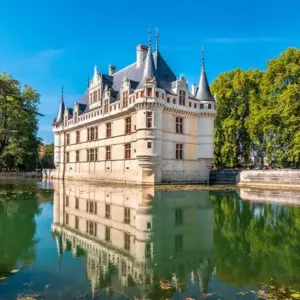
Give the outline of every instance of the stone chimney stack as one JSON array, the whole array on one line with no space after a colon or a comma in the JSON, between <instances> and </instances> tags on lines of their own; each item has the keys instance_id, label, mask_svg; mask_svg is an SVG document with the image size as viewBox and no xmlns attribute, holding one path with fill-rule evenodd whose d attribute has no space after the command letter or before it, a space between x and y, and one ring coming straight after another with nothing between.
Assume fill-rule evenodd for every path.
<instances>
[{"instance_id":1,"label":"stone chimney stack","mask_svg":"<svg viewBox=\"0 0 300 300\"><path fill-rule=\"evenodd\" d=\"M191 92L194 97L196 94L196 84L192 84L191 88L192 88Z\"/></svg>"},{"instance_id":2,"label":"stone chimney stack","mask_svg":"<svg viewBox=\"0 0 300 300\"><path fill-rule=\"evenodd\" d=\"M113 75L116 71L116 66L110 65L109 66L108 71L109 75Z\"/></svg>"},{"instance_id":3,"label":"stone chimney stack","mask_svg":"<svg viewBox=\"0 0 300 300\"><path fill-rule=\"evenodd\" d=\"M148 51L148 47L140 44L140 45L137 46L136 51L137 58L136 63L137 61L137 67L140 67L144 60L146 56Z\"/></svg>"}]
</instances>

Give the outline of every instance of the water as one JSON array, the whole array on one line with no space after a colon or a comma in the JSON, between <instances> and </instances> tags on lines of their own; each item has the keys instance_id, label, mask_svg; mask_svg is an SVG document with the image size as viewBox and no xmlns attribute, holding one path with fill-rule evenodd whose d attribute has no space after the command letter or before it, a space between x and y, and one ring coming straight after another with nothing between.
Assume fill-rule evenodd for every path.
<instances>
[{"instance_id":1,"label":"water","mask_svg":"<svg viewBox=\"0 0 300 300\"><path fill-rule=\"evenodd\" d=\"M0 299L21 299L27 296L40 299L106 299L297 299L300 288L300 197L296 192L255 191L246 189L237 192L233 190L160 191L152 188L101 186L79 182L54 182L52 186L31 181L0 182Z\"/></svg>"}]
</instances>

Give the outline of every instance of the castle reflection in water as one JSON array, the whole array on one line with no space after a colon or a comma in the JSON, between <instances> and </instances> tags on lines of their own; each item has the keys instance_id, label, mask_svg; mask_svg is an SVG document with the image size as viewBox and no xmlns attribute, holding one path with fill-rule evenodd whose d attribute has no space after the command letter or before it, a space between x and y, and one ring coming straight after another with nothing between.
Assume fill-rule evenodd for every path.
<instances>
[{"instance_id":1,"label":"castle reflection in water","mask_svg":"<svg viewBox=\"0 0 300 300\"><path fill-rule=\"evenodd\" d=\"M159 293L173 293L175 289L179 291L189 290L189 296L204 294L207 290L213 269L213 235L214 225L212 204L209 195L209 191L181 192L156 191L153 187L130 187L102 186L77 182L54 181L54 209L52 230L57 242L58 253L61 257L65 251L72 251L74 258L83 256L86 261L86 272L91 284L92 294L105 288L108 292L117 291L129 297L148 298L154 297L160 298Z\"/></svg>"}]
</instances>

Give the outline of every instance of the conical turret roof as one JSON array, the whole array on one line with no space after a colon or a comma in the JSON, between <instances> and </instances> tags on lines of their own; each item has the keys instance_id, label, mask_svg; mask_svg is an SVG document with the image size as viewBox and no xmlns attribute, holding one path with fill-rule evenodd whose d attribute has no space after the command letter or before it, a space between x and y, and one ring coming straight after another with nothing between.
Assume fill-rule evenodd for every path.
<instances>
[{"instance_id":1,"label":"conical turret roof","mask_svg":"<svg viewBox=\"0 0 300 300\"><path fill-rule=\"evenodd\" d=\"M200 76L199 83L196 95L196 98L201 101L215 101L214 98L211 93L207 78L204 63L204 50L202 50L202 67Z\"/></svg>"},{"instance_id":2,"label":"conical turret roof","mask_svg":"<svg viewBox=\"0 0 300 300\"><path fill-rule=\"evenodd\" d=\"M55 122L55 123L59 124L57 123L62 123L63 121L63 117L65 109L64 99L63 94L63 86L62 88L62 92L60 104L58 114L56 119Z\"/></svg>"},{"instance_id":3,"label":"conical turret roof","mask_svg":"<svg viewBox=\"0 0 300 300\"><path fill-rule=\"evenodd\" d=\"M154 62L152 51L151 42L151 32L149 29L149 43L148 52L144 62L143 74L142 78L137 87L137 89L142 88L145 82L148 78L153 78L154 76L157 82L157 75Z\"/></svg>"}]
</instances>

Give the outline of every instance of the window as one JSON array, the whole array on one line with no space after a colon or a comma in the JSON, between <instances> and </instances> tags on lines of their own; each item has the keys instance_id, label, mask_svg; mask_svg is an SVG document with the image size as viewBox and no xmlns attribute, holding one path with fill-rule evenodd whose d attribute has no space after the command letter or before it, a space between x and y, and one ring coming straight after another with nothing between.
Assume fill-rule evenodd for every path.
<instances>
[{"instance_id":1,"label":"window","mask_svg":"<svg viewBox=\"0 0 300 300\"><path fill-rule=\"evenodd\" d=\"M183 247L183 238L182 234L179 234L175 235L175 252L179 252L182 251Z\"/></svg>"},{"instance_id":2,"label":"window","mask_svg":"<svg viewBox=\"0 0 300 300\"><path fill-rule=\"evenodd\" d=\"M70 157L69 152L66 152L66 163L69 163L70 159Z\"/></svg>"},{"instance_id":3,"label":"window","mask_svg":"<svg viewBox=\"0 0 300 300\"><path fill-rule=\"evenodd\" d=\"M189 101L189 107L193 106L192 105L191 101L190 103Z\"/></svg>"},{"instance_id":4,"label":"window","mask_svg":"<svg viewBox=\"0 0 300 300\"><path fill-rule=\"evenodd\" d=\"M151 258L152 255L150 254L152 253L151 248L151 243L149 242L146 243L145 254L146 258L149 258L147 259Z\"/></svg>"},{"instance_id":5,"label":"window","mask_svg":"<svg viewBox=\"0 0 300 300\"><path fill-rule=\"evenodd\" d=\"M93 96L93 103L97 101L97 91L94 91Z\"/></svg>"},{"instance_id":6,"label":"window","mask_svg":"<svg viewBox=\"0 0 300 300\"><path fill-rule=\"evenodd\" d=\"M79 154L79 150L77 150L76 153L76 162L79 162L79 156L80 158Z\"/></svg>"},{"instance_id":7,"label":"window","mask_svg":"<svg viewBox=\"0 0 300 300\"><path fill-rule=\"evenodd\" d=\"M130 134L131 132L131 117L129 117L125 119L125 134Z\"/></svg>"},{"instance_id":8,"label":"window","mask_svg":"<svg viewBox=\"0 0 300 300\"><path fill-rule=\"evenodd\" d=\"M65 116L64 121L64 126L67 126L68 124L68 116Z\"/></svg>"},{"instance_id":9,"label":"window","mask_svg":"<svg viewBox=\"0 0 300 300\"><path fill-rule=\"evenodd\" d=\"M70 145L70 134L67 134L66 137L66 144L69 145Z\"/></svg>"},{"instance_id":10,"label":"window","mask_svg":"<svg viewBox=\"0 0 300 300\"><path fill-rule=\"evenodd\" d=\"M144 97L144 91L141 91L141 97Z\"/></svg>"},{"instance_id":11,"label":"window","mask_svg":"<svg viewBox=\"0 0 300 300\"><path fill-rule=\"evenodd\" d=\"M147 88L147 95L148 97L152 97L152 88Z\"/></svg>"},{"instance_id":12,"label":"window","mask_svg":"<svg viewBox=\"0 0 300 300\"><path fill-rule=\"evenodd\" d=\"M97 236L97 224L95 222L89 221L87 219L86 224L86 232L92 235Z\"/></svg>"},{"instance_id":13,"label":"window","mask_svg":"<svg viewBox=\"0 0 300 300\"><path fill-rule=\"evenodd\" d=\"M128 92L126 91L127 92L123 92L123 107L127 107L128 105Z\"/></svg>"},{"instance_id":14,"label":"window","mask_svg":"<svg viewBox=\"0 0 300 300\"><path fill-rule=\"evenodd\" d=\"M70 224L69 223L69 214L66 213L65 218L66 216L65 221L66 225Z\"/></svg>"},{"instance_id":15,"label":"window","mask_svg":"<svg viewBox=\"0 0 300 300\"><path fill-rule=\"evenodd\" d=\"M125 159L130 159L131 157L131 144L129 143L130 144L125 144Z\"/></svg>"},{"instance_id":16,"label":"window","mask_svg":"<svg viewBox=\"0 0 300 300\"><path fill-rule=\"evenodd\" d=\"M90 149L90 161L94 161L94 149Z\"/></svg>"},{"instance_id":17,"label":"window","mask_svg":"<svg viewBox=\"0 0 300 300\"><path fill-rule=\"evenodd\" d=\"M108 111L108 100L109 99L105 100L104 105L104 113L107 113Z\"/></svg>"},{"instance_id":18,"label":"window","mask_svg":"<svg viewBox=\"0 0 300 300\"><path fill-rule=\"evenodd\" d=\"M173 98L173 104L176 104L176 98Z\"/></svg>"},{"instance_id":19,"label":"window","mask_svg":"<svg viewBox=\"0 0 300 300\"><path fill-rule=\"evenodd\" d=\"M109 204L105 204L105 218L110 219L111 217L111 212L110 214L111 208Z\"/></svg>"},{"instance_id":20,"label":"window","mask_svg":"<svg viewBox=\"0 0 300 300\"><path fill-rule=\"evenodd\" d=\"M74 113L74 123L77 123L78 119L78 113L76 113L78 112Z\"/></svg>"},{"instance_id":21,"label":"window","mask_svg":"<svg viewBox=\"0 0 300 300\"><path fill-rule=\"evenodd\" d=\"M88 212L92 214L97 214L97 202L93 201L87 201L87 212Z\"/></svg>"},{"instance_id":22,"label":"window","mask_svg":"<svg viewBox=\"0 0 300 300\"><path fill-rule=\"evenodd\" d=\"M111 137L111 123L107 123L106 126L106 137L109 138Z\"/></svg>"},{"instance_id":23,"label":"window","mask_svg":"<svg viewBox=\"0 0 300 300\"><path fill-rule=\"evenodd\" d=\"M95 151L94 156L95 161L98 161L98 149L96 148L93 150Z\"/></svg>"},{"instance_id":24,"label":"window","mask_svg":"<svg viewBox=\"0 0 300 300\"><path fill-rule=\"evenodd\" d=\"M156 97L159 97L159 93L160 92L156 91Z\"/></svg>"},{"instance_id":25,"label":"window","mask_svg":"<svg viewBox=\"0 0 300 300\"><path fill-rule=\"evenodd\" d=\"M111 160L111 146L107 146L106 149L106 160Z\"/></svg>"},{"instance_id":26,"label":"window","mask_svg":"<svg viewBox=\"0 0 300 300\"><path fill-rule=\"evenodd\" d=\"M77 196L75 199L75 208L78 209L79 209L79 199Z\"/></svg>"},{"instance_id":27,"label":"window","mask_svg":"<svg viewBox=\"0 0 300 300\"><path fill-rule=\"evenodd\" d=\"M208 104L208 109L211 109L211 104Z\"/></svg>"},{"instance_id":28,"label":"window","mask_svg":"<svg viewBox=\"0 0 300 300\"><path fill-rule=\"evenodd\" d=\"M152 126L152 112L147 111L146 114L146 124L147 128L151 128Z\"/></svg>"},{"instance_id":29,"label":"window","mask_svg":"<svg viewBox=\"0 0 300 300\"><path fill-rule=\"evenodd\" d=\"M80 131L76 131L76 143L80 143Z\"/></svg>"},{"instance_id":30,"label":"window","mask_svg":"<svg viewBox=\"0 0 300 300\"><path fill-rule=\"evenodd\" d=\"M204 104L200 104L200 109L204 109Z\"/></svg>"},{"instance_id":31,"label":"window","mask_svg":"<svg viewBox=\"0 0 300 300\"><path fill-rule=\"evenodd\" d=\"M176 159L180 160L183 159L183 144L176 144Z\"/></svg>"},{"instance_id":32,"label":"window","mask_svg":"<svg viewBox=\"0 0 300 300\"><path fill-rule=\"evenodd\" d=\"M79 227L79 220L78 216L75 216L75 229L78 229Z\"/></svg>"},{"instance_id":33,"label":"window","mask_svg":"<svg viewBox=\"0 0 300 300\"><path fill-rule=\"evenodd\" d=\"M98 128L96 125L95 130L95 140L99 139L98 138Z\"/></svg>"},{"instance_id":34,"label":"window","mask_svg":"<svg viewBox=\"0 0 300 300\"><path fill-rule=\"evenodd\" d=\"M170 103L170 97L167 97L167 103Z\"/></svg>"},{"instance_id":35,"label":"window","mask_svg":"<svg viewBox=\"0 0 300 300\"><path fill-rule=\"evenodd\" d=\"M180 90L179 93L179 105L185 105L185 98L186 92L182 90Z\"/></svg>"},{"instance_id":36,"label":"window","mask_svg":"<svg viewBox=\"0 0 300 300\"><path fill-rule=\"evenodd\" d=\"M147 222L147 229L151 229L151 223L149 222Z\"/></svg>"},{"instance_id":37,"label":"window","mask_svg":"<svg viewBox=\"0 0 300 300\"><path fill-rule=\"evenodd\" d=\"M147 142L147 148L150 149L152 148L152 142Z\"/></svg>"},{"instance_id":38,"label":"window","mask_svg":"<svg viewBox=\"0 0 300 300\"><path fill-rule=\"evenodd\" d=\"M162 99L164 99L164 93L162 93Z\"/></svg>"},{"instance_id":39,"label":"window","mask_svg":"<svg viewBox=\"0 0 300 300\"><path fill-rule=\"evenodd\" d=\"M177 225L178 226L183 224L183 210L181 209L176 209L175 212L175 225Z\"/></svg>"},{"instance_id":40,"label":"window","mask_svg":"<svg viewBox=\"0 0 300 300\"><path fill-rule=\"evenodd\" d=\"M65 206L66 205L68 208L69 204L69 196L66 196Z\"/></svg>"},{"instance_id":41,"label":"window","mask_svg":"<svg viewBox=\"0 0 300 300\"><path fill-rule=\"evenodd\" d=\"M90 161L90 155L89 157L90 151L88 148L87 153L87 161Z\"/></svg>"},{"instance_id":42,"label":"window","mask_svg":"<svg viewBox=\"0 0 300 300\"><path fill-rule=\"evenodd\" d=\"M130 224L130 208L125 207L124 210L124 223L129 224Z\"/></svg>"},{"instance_id":43,"label":"window","mask_svg":"<svg viewBox=\"0 0 300 300\"><path fill-rule=\"evenodd\" d=\"M183 133L183 118L179 117L176 117L176 133Z\"/></svg>"},{"instance_id":44,"label":"window","mask_svg":"<svg viewBox=\"0 0 300 300\"><path fill-rule=\"evenodd\" d=\"M125 250L130 250L130 235L128 233L124 233L124 246Z\"/></svg>"},{"instance_id":45,"label":"window","mask_svg":"<svg viewBox=\"0 0 300 300\"><path fill-rule=\"evenodd\" d=\"M194 104L194 108L196 109L197 108L197 104L195 102Z\"/></svg>"},{"instance_id":46,"label":"window","mask_svg":"<svg viewBox=\"0 0 300 300\"><path fill-rule=\"evenodd\" d=\"M111 232L110 227L106 226L105 229L105 240L106 242L110 242L111 238L110 232L110 230Z\"/></svg>"},{"instance_id":47,"label":"window","mask_svg":"<svg viewBox=\"0 0 300 300\"><path fill-rule=\"evenodd\" d=\"M90 141L96 140L95 139L95 131L94 127L91 127L90 130Z\"/></svg>"}]
</instances>

